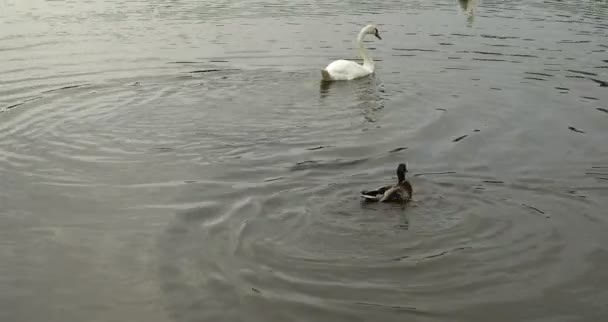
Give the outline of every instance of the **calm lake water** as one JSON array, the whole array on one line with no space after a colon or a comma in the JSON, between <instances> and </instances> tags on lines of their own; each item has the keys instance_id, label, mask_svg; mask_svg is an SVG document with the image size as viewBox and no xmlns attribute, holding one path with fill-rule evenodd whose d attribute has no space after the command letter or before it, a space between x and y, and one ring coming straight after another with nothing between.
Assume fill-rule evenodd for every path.
<instances>
[{"instance_id":1,"label":"calm lake water","mask_svg":"<svg viewBox=\"0 0 608 322\"><path fill-rule=\"evenodd\" d=\"M136 0L78 1L0 0L0 321L177 321L279 321L606 321L608 317L608 81L608 2L600 0L463 1L253 1ZM357 59L354 40L362 25L376 22L384 39L366 42L378 64L375 77L342 83L320 84L320 69L336 58ZM383 204L362 205L358 194L362 190L395 180L395 167L406 160L409 166L416 199L405 207Z\"/></svg>"}]
</instances>

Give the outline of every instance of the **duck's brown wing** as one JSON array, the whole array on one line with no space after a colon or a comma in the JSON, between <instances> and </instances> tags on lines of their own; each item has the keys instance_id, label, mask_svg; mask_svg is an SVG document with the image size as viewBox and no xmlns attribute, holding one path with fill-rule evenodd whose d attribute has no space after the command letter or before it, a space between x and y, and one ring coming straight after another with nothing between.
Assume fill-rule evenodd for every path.
<instances>
[{"instance_id":1,"label":"duck's brown wing","mask_svg":"<svg viewBox=\"0 0 608 322\"><path fill-rule=\"evenodd\" d=\"M390 186L384 186L374 190L365 190L360 193L363 195L371 195L384 194L386 190L387 190L392 187Z\"/></svg>"}]
</instances>

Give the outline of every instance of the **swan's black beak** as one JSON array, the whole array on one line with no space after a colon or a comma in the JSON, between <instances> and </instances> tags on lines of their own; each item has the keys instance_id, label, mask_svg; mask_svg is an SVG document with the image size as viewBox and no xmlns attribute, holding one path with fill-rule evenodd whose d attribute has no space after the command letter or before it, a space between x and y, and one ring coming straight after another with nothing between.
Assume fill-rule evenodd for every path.
<instances>
[{"instance_id":1,"label":"swan's black beak","mask_svg":"<svg viewBox=\"0 0 608 322\"><path fill-rule=\"evenodd\" d=\"M378 30L376 28L375 34L374 32L375 37L376 37L381 40L382 40L382 39L379 34Z\"/></svg>"}]
</instances>

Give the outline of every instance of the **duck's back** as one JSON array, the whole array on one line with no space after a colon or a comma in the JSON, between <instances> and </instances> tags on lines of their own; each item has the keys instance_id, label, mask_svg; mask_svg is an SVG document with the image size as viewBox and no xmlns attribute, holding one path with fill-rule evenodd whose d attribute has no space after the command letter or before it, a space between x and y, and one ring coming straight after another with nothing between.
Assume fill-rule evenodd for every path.
<instances>
[{"instance_id":1,"label":"duck's back","mask_svg":"<svg viewBox=\"0 0 608 322\"><path fill-rule=\"evenodd\" d=\"M394 201L408 201L412 198L413 191L412 187L409 181L405 181L385 191L383 196L380 200L381 202Z\"/></svg>"}]
</instances>

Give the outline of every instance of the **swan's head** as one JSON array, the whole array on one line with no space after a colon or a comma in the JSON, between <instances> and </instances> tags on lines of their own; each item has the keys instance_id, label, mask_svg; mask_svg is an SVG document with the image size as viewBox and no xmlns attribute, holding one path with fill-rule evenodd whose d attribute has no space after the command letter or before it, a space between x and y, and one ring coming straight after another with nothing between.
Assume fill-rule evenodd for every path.
<instances>
[{"instance_id":1,"label":"swan's head","mask_svg":"<svg viewBox=\"0 0 608 322\"><path fill-rule=\"evenodd\" d=\"M381 40L382 39L379 34L379 32L376 26L374 25L367 25L367 26L363 28L363 33L366 34L371 34Z\"/></svg>"}]
</instances>

